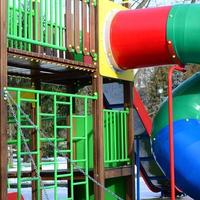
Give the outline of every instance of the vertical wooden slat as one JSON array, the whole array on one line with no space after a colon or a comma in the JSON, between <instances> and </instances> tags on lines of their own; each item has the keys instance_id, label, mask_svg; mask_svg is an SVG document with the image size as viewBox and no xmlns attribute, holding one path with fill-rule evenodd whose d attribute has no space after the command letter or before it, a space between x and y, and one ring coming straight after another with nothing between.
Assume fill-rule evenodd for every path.
<instances>
[{"instance_id":1,"label":"vertical wooden slat","mask_svg":"<svg viewBox=\"0 0 200 200\"><path fill-rule=\"evenodd\" d=\"M103 78L98 74L99 75L94 75L93 81L93 85L94 91L98 93L98 98L94 103L94 179L99 183L103 185L104 185L104 148L103 141L104 141L103 136ZM94 199L97 200L103 200L104 198L104 191L102 187L100 187L94 183Z\"/></svg>"},{"instance_id":2,"label":"vertical wooden slat","mask_svg":"<svg viewBox=\"0 0 200 200\"><path fill-rule=\"evenodd\" d=\"M4 99L3 92L3 88L8 86L7 85L7 36L6 29L7 31L6 24L6 17L7 5L7 1L3 0L0 0L0 51L0 199L5 200L7 199L7 148L7 108L6 103Z\"/></svg>"},{"instance_id":3,"label":"vertical wooden slat","mask_svg":"<svg viewBox=\"0 0 200 200\"><path fill-rule=\"evenodd\" d=\"M135 176L134 157L134 152L133 154L134 146L134 134L133 115L133 104L132 106L133 98L133 83L129 82L125 82L124 85L124 97L125 107L128 108L129 108L128 122L128 137L127 135L128 143L128 156L132 162L132 175L127 177L126 178L127 185L126 196L126 200L134 200L135 198Z\"/></svg>"},{"instance_id":4,"label":"vertical wooden slat","mask_svg":"<svg viewBox=\"0 0 200 200\"><path fill-rule=\"evenodd\" d=\"M77 53L80 53L80 0L74 0L74 17L75 15L74 20L74 29L75 45L75 49Z\"/></svg>"},{"instance_id":5,"label":"vertical wooden slat","mask_svg":"<svg viewBox=\"0 0 200 200\"><path fill-rule=\"evenodd\" d=\"M74 30L73 26L72 21L73 16L71 12L72 6L72 2L71 0L67 0L66 3L66 30L67 28L66 33L66 46L69 52L70 51L71 51L74 46Z\"/></svg>"},{"instance_id":6,"label":"vertical wooden slat","mask_svg":"<svg viewBox=\"0 0 200 200\"><path fill-rule=\"evenodd\" d=\"M88 22L87 24L88 21L87 8L88 5L86 1L82 1L82 25L83 41L83 53L86 55L88 55L89 51L89 34L87 30L87 26Z\"/></svg>"},{"instance_id":7,"label":"vertical wooden slat","mask_svg":"<svg viewBox=\"0 0 200 200\"><path fill-rule=\"evenodd\" d=\"M40 41L40 37L41 39L40 34L41 34L40 27L40 2L33 2L33 9L35 9L34 13L36 14L33 17L33 39ZM42 51L42 47L38 45L33 45L32 49L34 53L35 52L41 53Z\"/></svg>"},{"instance_id":8,"label":"vertical wooden slat","mask_svg":"<svg viewBox=\"0 0 200 200\"><path fill-rule=\"evenodd\" d=\"M90 29L90 38L89 36L90 42L90 52L93 56L95 54L96 50L96 46L95 42L96 36L96 25L95 27L96 21L96 6L94 4L94 0L91 0L90 3L90 24L89 22L90 26L89 25Z\"/></svg>"}]
</instances>

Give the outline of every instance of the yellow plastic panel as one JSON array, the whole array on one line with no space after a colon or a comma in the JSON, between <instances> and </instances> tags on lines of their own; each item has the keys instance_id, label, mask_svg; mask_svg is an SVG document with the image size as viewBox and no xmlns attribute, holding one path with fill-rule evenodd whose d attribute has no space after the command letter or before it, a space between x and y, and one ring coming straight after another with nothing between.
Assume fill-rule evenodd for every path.
<instances>
[{"instance_id":1,"label":"yellow plastic panel","mask_svg":"<svg viewBox=\"0 0 200 200\"><path fill-rule=\"evenodd\" d=\"M128 9L118 4L112 2L108 0L100 0L98 1L99 3L98 7L99 9L99 60L100 74L103 76L113 78L130 81L133 81L134 75L133 70L129 70L117 72L112 66L109 62L107 57L105 49L104 41L105 33L104 35L106 19L107 21L110 14L113 10L123 10Z\"/></svg>"}]
</instances>

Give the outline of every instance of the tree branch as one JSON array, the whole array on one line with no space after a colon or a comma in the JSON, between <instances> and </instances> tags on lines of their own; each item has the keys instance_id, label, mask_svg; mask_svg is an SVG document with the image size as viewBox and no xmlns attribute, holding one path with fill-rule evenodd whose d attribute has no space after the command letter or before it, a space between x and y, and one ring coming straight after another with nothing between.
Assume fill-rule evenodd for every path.
<instances>
[{"instance_id":1,"label":"tree branch","mask_svg":"<svg viewBox=\"0 0 200 200\"><path fill-rule=\"evenodd\" d=\"M149 3L151 0L142 0L136 8L137 9L145 7L145 5Z\"/></svg>"}]
</instances>

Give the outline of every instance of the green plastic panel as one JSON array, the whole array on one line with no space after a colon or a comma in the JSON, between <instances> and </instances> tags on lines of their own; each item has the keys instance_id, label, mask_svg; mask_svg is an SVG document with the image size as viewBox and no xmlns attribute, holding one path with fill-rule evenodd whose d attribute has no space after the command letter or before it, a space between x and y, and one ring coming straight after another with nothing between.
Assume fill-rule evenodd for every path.
<instances>
[{"instance_id":1,"label":"green plastic panel","mask_svg":"<svg viewBox=\"0 0 200 200\"><path fill-rule=\"evenodd\" d=\"M116 194L123 199L126 199L126 179L125 177L121 177L119 178L107 179L105 182L105 187L111 191ZM75 198L79 200L85 200L84 195L85 197L84 189L83 187L79 187L78 190L78 192L75 196ZM90 195L89 200L94 200L94 184L90 181L89 180L90 191ZM111 193L105 192L105 200L116 200L116 197L113 197ZM78 193L78 196L76 196L77 195Z\"/></svg>"},{"instance_id":2,"label":"green plastic panel","mask_svg":"<svg viewBox=\"0 0 200 200\"><path fill-rule=\"evenodd\" d=\"M183 5L177 5L173 6L169 14L167 25L167 40L172 42L176 54L181 62L181 63L185 64L190 63L200 63L200 30L200 5L198 4L187 4Z\"/></svg>"}]
</instances>

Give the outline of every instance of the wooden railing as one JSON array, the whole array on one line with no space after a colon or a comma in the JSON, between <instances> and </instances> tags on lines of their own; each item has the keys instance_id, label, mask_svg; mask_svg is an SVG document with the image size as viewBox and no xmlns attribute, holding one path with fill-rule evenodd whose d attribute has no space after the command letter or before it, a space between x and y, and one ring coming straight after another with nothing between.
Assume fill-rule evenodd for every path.
<instances>
[{"instance_id":1,"label":"wooden railing","mask_svg":"<svg viewBox=\"0 0 200 200\"><path fill-rule=\"evenodd\" d=\"M95 61L97 56L96 51L95 36L96 38L96 0L17 0L8 0L8 10L7 14L8 30L7 34L8 38L8 47L32 52L36 52L57 57L68 59L81 61L82 62L90 60L90 62Z\"/></svg>"}]
</instances>

